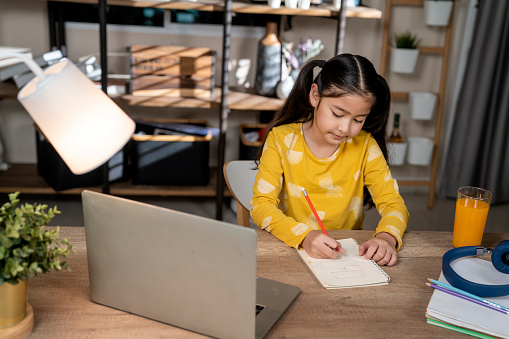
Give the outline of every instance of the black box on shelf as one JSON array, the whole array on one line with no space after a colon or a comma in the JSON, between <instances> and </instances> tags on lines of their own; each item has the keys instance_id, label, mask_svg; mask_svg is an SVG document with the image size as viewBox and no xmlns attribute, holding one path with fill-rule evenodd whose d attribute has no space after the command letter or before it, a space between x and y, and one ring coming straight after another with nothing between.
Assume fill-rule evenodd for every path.
<instances>
[{"instance_id":1,"label":"black box on shelf","mask_svg":"<svg viewBox=\"0 0 509 339\"><path fill-rule=\"evenodd\" d=\"M47 182L49 186L58 191L74 188L97 186L103 186L103 166L84 174L78 176L72 172L51 144L47 140L38 127L36 125L36 142L37 164L38 174ZM127 145L109 160L109 182L114 182L127 181L129 178Z\"/></svg>"},{"instance_id":2,"label":"black box on shelf","mask_svg":"<svg viewBox=\"0 0 509 339\"><path fill-rule=\"evenodd\" d=\"M209 148L212 137L207 121L201 120L161 119L152 119L150 120L136 120L136 132L132 137L130 148L132 183L138 185L198 186L206 186L209 182Z\"/></svg>"},{"instance_id":3,"label":"black box on shelf","mask_svg":"<svg viewBox=\"0 0 509 339\"><path fill-rule=\"evenodd\" d=\"M267 124L241 124L239 127L240 142L239 151L239 160L254 160L258 149L264 136ZM258 141L250 141L248 135L254 132L258 134Z\"/></svg>"}]
</instances>

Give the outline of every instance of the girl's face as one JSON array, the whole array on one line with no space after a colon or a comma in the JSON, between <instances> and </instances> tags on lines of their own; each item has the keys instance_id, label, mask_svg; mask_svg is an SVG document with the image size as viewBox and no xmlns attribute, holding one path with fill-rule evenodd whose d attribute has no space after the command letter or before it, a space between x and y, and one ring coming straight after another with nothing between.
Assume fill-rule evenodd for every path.
<instances>
[{"instance_id":1,"label":"girl's face","mask_svg":"<svg viewBox=\"0 0 509 339\"><path fill-rule=\"evenodd\" d=\"M317 85L313 83L310 95L310 101L315 110L312 128L314 136L322 139L321 141L331 145L337 145L355 137L360 132L369 113L372 107L372 98L354 95L345 95L337 98L329 97L320 98L318 91Z\"/></svg>"}]
</instances>

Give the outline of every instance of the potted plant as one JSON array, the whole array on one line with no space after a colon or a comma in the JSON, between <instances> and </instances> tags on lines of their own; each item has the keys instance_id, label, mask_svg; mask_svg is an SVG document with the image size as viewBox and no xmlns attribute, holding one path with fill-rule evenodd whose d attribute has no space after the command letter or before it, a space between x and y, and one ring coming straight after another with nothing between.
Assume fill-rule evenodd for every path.
<instances>
[{"instance_id":1,"label":"potted plant","mask_svg":"<svg viewBox=\"0 0 509 339\"><path fill-rule=\"evenodd\" d=\"M436 106L437 98L436 94L429 92L409 92L409 105L411 117L416 120L428 120L432 119Z\"/></svg>"},{"instance_id":2,"label":"potted plant","mask_svg":"<svg viewBox=\"0 0 509 339\"><path fill-rule=\"evenodd\" d=\"M395 48L392 48L391 55L392 53L391 62L391 68L393 72L402 73L413 73L414 71L417 60L419 53L418 47L420 43L420 39L418 39L417 35L413 34L409 31L405 31L404 33L399 34L395 34L395 40L396 44Z\"/></svg>"},{"instance_id":3,"label":"potted plant","mask_svg":"<svg viewBox=\"0 0 509 339\"><path fill-rule=\"evenodd\" d=\"M45 273L51 270L69 269L68 264L60 259L67 257L72 250L72 245L65 239L59 240L59 228L49 229L44 228L54 216L60 213L56 207L46 210L48 206L35 203L31 204L26 203L19 206L19 192L9 194L9 202L5 203L0 209L0 328L9 327L23 320L26 312L27 291L29 278L33 277L40 273Z\"/></svg>"},{"instance_id":4,"label":"potted plant","mask_svg":"<svg viewBox=\"0 0 509 339\"><path fill-rule=\"evenodd\" d=\"M430 26L446 26L449 24L450 18L452 12L454 0L424 0L424 19L426 24Z\"/></svg>"}]
</instances>

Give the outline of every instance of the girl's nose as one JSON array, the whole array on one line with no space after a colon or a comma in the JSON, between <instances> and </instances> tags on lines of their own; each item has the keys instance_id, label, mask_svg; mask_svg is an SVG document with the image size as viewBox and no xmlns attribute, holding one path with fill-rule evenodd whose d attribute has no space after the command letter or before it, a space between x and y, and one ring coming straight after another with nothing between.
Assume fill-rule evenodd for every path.
<instances>
[{"instance_id":1,"label":"girl's nose","mask_svg":"<svg viewBox=\"0 0 509 339\"><path fill-rule=\"evenodd\" d=\"M341 120L339 123L337 128L341 135L345 136L349 134L351 124L349 120L347 119L339 119Z\"/></svg>"}]
</instances>

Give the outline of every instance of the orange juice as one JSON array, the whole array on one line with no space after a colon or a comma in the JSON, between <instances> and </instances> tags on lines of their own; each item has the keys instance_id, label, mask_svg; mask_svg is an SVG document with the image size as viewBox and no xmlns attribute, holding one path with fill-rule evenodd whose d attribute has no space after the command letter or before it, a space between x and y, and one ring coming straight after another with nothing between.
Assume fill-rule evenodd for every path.
<instances>
[{"instance_id":1,"label":"orange juice","mask_svg":"<svg viewBox=\"0 0 509 339\"><path fill-rule=\"evenodd\" d=\"M470 246L479 246L481 243L487 217L489 208L489 204L487 202L475 199L463 198L457 200L455 214L453 238L453 247Z\"/></svg>"}]
</instances>

